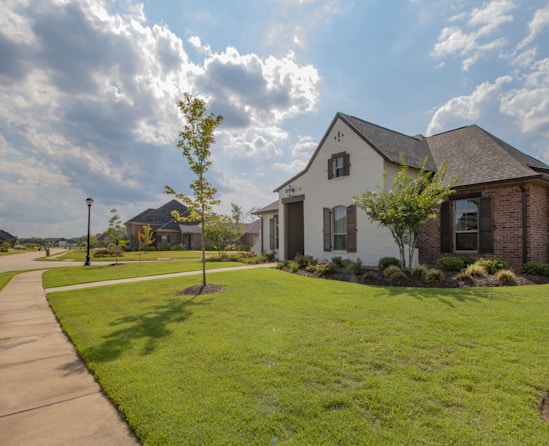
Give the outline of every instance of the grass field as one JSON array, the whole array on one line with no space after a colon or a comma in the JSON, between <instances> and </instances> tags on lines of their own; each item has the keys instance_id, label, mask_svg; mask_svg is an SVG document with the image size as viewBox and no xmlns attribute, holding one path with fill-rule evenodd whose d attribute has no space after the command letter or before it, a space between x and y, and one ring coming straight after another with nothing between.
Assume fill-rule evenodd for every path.
<instances>
[{"instance_id":1,"label":"grass field","mask_svg":"<svg viewBox=\"0 0 549 446\"><path fill-rule=\"evenodd\" d=\"M115 265L102 263L88 266L74 266L63 268L57 268L46 271L43 275L43 282L44 288L49 288L83 283L87 283L108 280L166 274L179 272L196 271L202 270L202 262L199 260L186 260L184 261L137 262L133 262ZM206 262L206 269L212 269L239 266L243 266L243 264L238 262Z\"/></svg>"},{"instance_id":2,"label":"grass field","mask_svg":"<svg viewBox=\"0 0 549 446\"><path fill-rule=\"evenodd\" d=\"M202 254L201 251L188 251L184 250L178 251L151 251L147 252L131 251L125 252L123 256L118 257L118 262L133 261L154 261L160 259L201 259ZM74 260L84 262L86 257L86 251L68 251L62 255L57 256L53 259L49 258L46 260ZM93 257L93 249L90 256L91 263L98 262L107 262L112 263L116 260L115 256L109 257ZM219 258L217 252L212 251L208 251L205 253L207 259L212 258Z\"/></svg>"},{"instance_id":3,"label":"grass field","mask_svg":"<svg viewBox=\"0 0 549 446\"><path fill-rule=\"evenodd\" d=\"M415 289L375 287L307 278L269 269L209 274L208 282L223 285L225 292L191 298L178 292L197 281L190 277L51 294L47 297L84 360L145 445L337 445L548 445L549 427L539 415L539 400L549 389L549 329L549 286L454 289Z\"/></svg>"}]
</instances>

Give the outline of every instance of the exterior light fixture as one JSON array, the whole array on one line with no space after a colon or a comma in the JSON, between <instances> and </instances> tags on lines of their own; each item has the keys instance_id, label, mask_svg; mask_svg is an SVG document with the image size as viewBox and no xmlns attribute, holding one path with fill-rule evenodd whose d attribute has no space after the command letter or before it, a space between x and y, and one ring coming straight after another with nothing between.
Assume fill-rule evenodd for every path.
<instances>
[{"instance_id":1,"label":"exterior light fixture","mask_svg":"<svg viewBox=\"0 0 549 446\"><path fill-rule=\"evenodd\" d=\"M289 184L287 189L285 191L287 196L290 197L292 196L295 190L292 186L293 185Z\"/></svg>"}]
</instances>

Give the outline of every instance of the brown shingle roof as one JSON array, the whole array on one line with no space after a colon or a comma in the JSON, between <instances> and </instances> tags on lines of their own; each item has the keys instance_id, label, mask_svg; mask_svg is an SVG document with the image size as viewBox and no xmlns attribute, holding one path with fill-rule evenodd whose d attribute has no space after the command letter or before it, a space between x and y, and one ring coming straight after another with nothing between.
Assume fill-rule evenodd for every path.
<instances>
[{"instance_id":1,"label":"brown shingle roof","mask_svg":"<svg viewBox=\"0 0 549 446\"><path fill-rule=\"evenodd\" d=\"M338 116L352 128L371 146L381 155L390 162L400 164L402 153L405 157L406 164L414 168L420 169L426 157L430 158L426 168L431 171L435 171L436 167L434 163L425 138L421 136L413 137L373 124L352 116L339 112Z\"/></svg>"},{"instance_id":2,"label":"brown shingle roof","mask_svg":"<svg viewBox=\"0 0 549 446\"><path fill-rule=\"evenodd\" d=\"M157 209L148 209L127 221L126 223L134 223L146 225L148 224L153 225L164 225L168 224L174 220L171 214L172 211L177 210L181 216L187 215L187 209L185 205L174 199L170 201Z\"/></svg>"},{"instance_id":3,"label":"brown shingle roof","mask_svg":"<svg viewBox=\"0 0 549 446\"><path fill-rule=\"evenodd\" d=\"M459 175L460 179L457 186L461 186L540 176L533 168L545 169L549 166L538 160L523 153L476 125L472 125L428 137L427 142L435 161L438 167L445 160L447 164L446 179L452 179Z\"/></svg>"}]
</instances>

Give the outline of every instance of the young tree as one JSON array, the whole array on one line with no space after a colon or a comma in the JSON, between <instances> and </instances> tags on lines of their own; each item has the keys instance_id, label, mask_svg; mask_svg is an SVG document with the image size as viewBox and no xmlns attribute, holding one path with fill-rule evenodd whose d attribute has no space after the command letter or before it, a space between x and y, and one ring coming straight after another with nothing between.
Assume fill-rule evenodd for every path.
<instances>
[{"instance_id":1,"label":"young tree","mask_svg":"<svg viewBox=\"0 0 549 446\"><path fill-rule=\"evenodd\" d=\"M378 191L370 191L354 198L357 205L365 211L371 221L377 221L381 225L389 229L398 247L403 270L411 268L418 235L421 225L431 218L436 218L436 210L446 196L454 192L453 187L458 179L454 179L448 184L443 183L446 170L446 163L444 162L435 174L427 170L428 157L425 158L421 168L416 177L408 175L408 168L404 156L401 156L401 171L394 176L391 190L378 186ZM387 180L387 172L383 173L385 183Z\"/></svg>"},{"instance_id":2,"label":"young tree","mask_svg":"<svg viewBox=\"0 0 549 446\"><path fill-rule=\"evenodd\" d=\"M213 214L213 207L220 202L214 198L217 190L209 183L205 175L212 163L210 159L211 155L210 147L215 142L214 131L221 123L223 119L222 115L207 114L204 100L192 97L189 93L185 93L183 100L178 101L178 105L186 121L179 135L180 139L177 145L181 150L196 178L190 183L190 188L193 192L193 198L183 194L178 194L169 185L165 185L165 193L174 194L187 206L188 216L182 216L175 210L173 214L178 221L187 222L199 222L201 230L202 266L202 285L206 286L205 245L205 229L207 216Z\"/></svg>"},{"instance_id":3,"label":"young tree","mask_svg":"<svg viewBox=\"0 0 549 446\"><path fill-rule=\"evenodd\" d=\"M118 263L118 255L119 249L122 249L127 243L125 239L125 230L120 217L117 213L117 210L113 208L110 212L112 214L109 220L109 227L107 230L107 234L115 251L115 260L116 266Z\"/></svg>"},{"instance_id":4,"label":"young tree","mask_svg":"<svg viewBox=\"0 0 549 446\"><path fill-rule=\"evenodd\" d=\"M153 236L153 232L150 225L146 225L142 227L143 231L144 232L138 232L138 236L139 248L140 252L143 245L145 247L145 251L148 252L148 248L152 245L154 241Z\"/></svg>"},{"instance_id":5,"label":"young tree","mask_svg":"<svg viewBox=\"0 0 549 446\"><path fill-rule=\"evenodd\" d=\"M226 258L226 252L237 244L238 244L244 233L244 225L241 221L241 208L235 204L231 204L232 208L232 213L231 217L224 215L213 215L208 218L205 227L205 236L212 244L212 245L218 252L220 259Z\"/></svg>"}]
</instances>

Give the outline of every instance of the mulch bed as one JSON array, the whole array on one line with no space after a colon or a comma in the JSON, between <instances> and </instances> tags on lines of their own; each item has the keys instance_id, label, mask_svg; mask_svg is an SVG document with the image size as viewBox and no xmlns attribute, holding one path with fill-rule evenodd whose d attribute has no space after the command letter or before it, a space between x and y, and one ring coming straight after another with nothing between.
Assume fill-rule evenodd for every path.
<instances>
[{"instance_id":1,"label":"mulch bed","mask_svg":"<svg viewBox=\"0 0 549 446\"><path fill-rule=\"evenodd\" d=\"M367 269L359 274L353 274L343 271L331 272L321 278L331 280L335 280L381 286L398 286L428 288L460 288L483 287L510 286L499 281L495 275L490 275L480 278L473 277L469 280L458 280L459 272L444 272L444 281L433 283L426 283L424 279L420 278L410 277L403 283L396 284L385 277L381 271L377 269ZM549 277L519 273L515 273L516 281L516 286L543 284L549 284ZM302 270L298 270L297 274L310 277L319 277L318 275Z\"/></svg>"}]
</instances>

